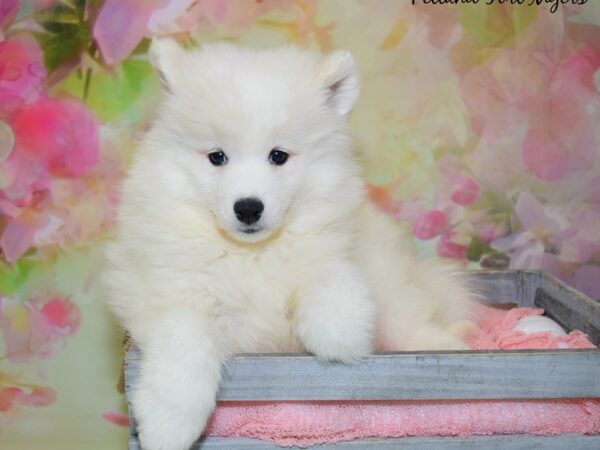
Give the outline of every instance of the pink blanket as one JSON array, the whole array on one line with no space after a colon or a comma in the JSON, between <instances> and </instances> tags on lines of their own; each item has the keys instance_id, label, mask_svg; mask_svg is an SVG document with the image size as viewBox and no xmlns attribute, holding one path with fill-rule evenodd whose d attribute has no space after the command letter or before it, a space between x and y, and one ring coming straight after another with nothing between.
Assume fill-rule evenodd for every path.
<instances>
[{"instance_id":1,"label":"pink blanket","mask_svg":"<svg viewBox=\"0 0 600 450\"><path fill-rule=\"evenodd\" d=\"M208 436L253 437L285 446L305 446L370 437L432 436L511 434L522 433L548 435L567 433L600 434L600 399L579 399L575 400L479 401L407 401L385 402L294 402L220 403L207 429ZM482 307L478 312L479 329L468 337L467 342L474 349L537 349L560 348L594 348L583 333L575 330L564 337L545 332L527 334L513 330L521 317L543 314L541 309L519 308L505 311Z\"/></svg>"}]
</instances>

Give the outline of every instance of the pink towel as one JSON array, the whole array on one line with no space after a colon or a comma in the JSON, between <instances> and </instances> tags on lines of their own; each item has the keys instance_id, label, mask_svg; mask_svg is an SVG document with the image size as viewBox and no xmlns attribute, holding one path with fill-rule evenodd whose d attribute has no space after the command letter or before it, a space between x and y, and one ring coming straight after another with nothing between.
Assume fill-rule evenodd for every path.
<instances>
[{"instance_id":1,"label":"pink towel","mask_svg":"<svg viewBox=\"0 0 600 450\"><path fill-rule=\"evenodd\" d=\"M262 439L283 446L308 446L369 437L452 436L503 434L527 434L550 435L565 433L600 434L600 399L577 399L569 400L445 401L344 402L294 402L220 403L207 429L206 435L213 436L246 437ZM474 349L530 349L567 348L594 348L583 333L575 330L564 337L545 332L527 334L512 330L522 317L543 314L541 309L517 308L506 311L482 306L477 313L478 329L468 337L467 342Z\"/></svg>"},{"instance_id":2,"label":"pink towel","mask_svg":"<svg viewBox=\"0 0 600 450\"><path fill-rule=\"evenodd\" d=\"M589 348L596 348L588 339L586 335L580 331L573 331L564 336L557 336L548 332L542 332L527 334L513 330L522 317L541 315L544 313L543 309L525 308L516 308L508 310L503 310L482 306L478 306L476 313L476 319L479 329L467 337L466 342L473 350L496 350L501 349L505 350L524 349Z\"/></svg>"}]
</instances>

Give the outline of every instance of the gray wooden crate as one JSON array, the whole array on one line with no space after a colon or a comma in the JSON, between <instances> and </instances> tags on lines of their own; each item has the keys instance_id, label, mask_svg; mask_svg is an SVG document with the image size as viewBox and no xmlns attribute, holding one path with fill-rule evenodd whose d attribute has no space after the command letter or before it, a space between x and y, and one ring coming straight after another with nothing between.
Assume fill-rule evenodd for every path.
<instances>
[{"instance_id":1,"label":"gray wooden crate","mask_svg":"<svg viewBox=\"0 0 600 450\"><path fill-rule=\"evenodd\" d=\"M421 352L400 352L376 354L354 365L324 364L307 354L265 354L237 355L225 366L218 401L338 400L435 400L494 399L536 399L600 397L600 350L565 350ZM549 316L569 330L576 329L585 332L596 345L600 345L600 304L549 276L536 271L475 271L468 274L481 293L483 303L514 303L520 306L544 308ZM527 435L452 437L426 437L383 439L364 439L330 445L321 445L313 448L367 449L408 447L421 449L438 448L448 449L485 448L497 449L554 448L600 449L600 436L566 434L553 437ZM275 445L253 439L227 438L207 438L199 441L193 449L276 449ZM125 391L127 397L138 376L141 352L134 345L127 353L125 360ZM129 450L140 450L133 411L129 403L130 425Z\"/></svg>"}]
</instances>

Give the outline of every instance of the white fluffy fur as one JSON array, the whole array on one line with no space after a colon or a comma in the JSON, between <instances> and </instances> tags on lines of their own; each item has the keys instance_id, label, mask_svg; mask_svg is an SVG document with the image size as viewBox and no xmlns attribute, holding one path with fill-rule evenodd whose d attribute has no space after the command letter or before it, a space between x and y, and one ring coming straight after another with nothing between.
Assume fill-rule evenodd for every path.
<instances>
[{"instance_id":1,"label":"white fluffy fur","mask_svg":"<svg viewBox=\"0 0 600 450\"><path fill-rule=\"evenodd\" d=\"M143 141L124 187L117 238L108 249L109 266L106 275L110 306L143 351L141 379L132 399L144 450L186 450L201 433L215 403L221 365L230 354L238 352L288 352L308 350L325 360L353 361L375 350L462 348L460 336L468 326L469 292L451 270L434 263L420 264L400 248L402 239L398 225L366 204L358 161L353 155L347 131L347 116L359 95L359 76L352 56L344 51L325 56L288 47L269 50L253 50L220 44L186 52L171 41L154 42L151 53L165 87L165 99L156 122ZM243 234L233 211L234 201L249 196L260 198L265 206L258 233ZM269 165L267 155L276 145L292 155L284 166ZM230 157L227 166L215 167L208 162L207 153L218 147Z\"/></svg>"}]
</instances>

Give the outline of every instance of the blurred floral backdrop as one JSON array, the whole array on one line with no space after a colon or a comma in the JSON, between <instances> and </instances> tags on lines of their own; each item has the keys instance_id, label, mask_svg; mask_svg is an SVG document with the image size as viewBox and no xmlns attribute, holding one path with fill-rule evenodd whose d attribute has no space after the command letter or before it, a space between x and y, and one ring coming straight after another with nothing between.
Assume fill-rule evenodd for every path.
<instances>
[{"instance_id":1,"label":"blurred floral backdrop","mask_svg":"<svg viewBox=\"0 0 600 450\"><path fill-rule=\"evenodd\" d=\"M381 208L410 225L420 251L485 267L546 270L595 298L600 294L600 1L561 6L554 14L548 5L427 5L409 0L0 0L0 331L0 447L13 449L123 449L126 433L123 401L115 386L119 371L120 333L104 309L98 284L102 241L110 237L119 187L138 136L146 129L155 109L159 88L147 59L148 37L170 34L187 43L221 39L261 46L291 42L325 51L343 46L354 51L363 74L364 92L352 119L353 132L365 157L370 196Z\"/></svg>"}]
</instances>

